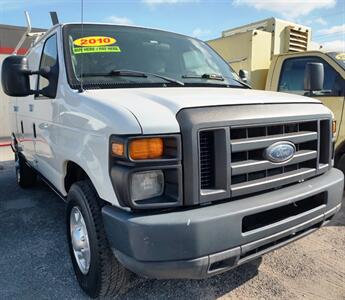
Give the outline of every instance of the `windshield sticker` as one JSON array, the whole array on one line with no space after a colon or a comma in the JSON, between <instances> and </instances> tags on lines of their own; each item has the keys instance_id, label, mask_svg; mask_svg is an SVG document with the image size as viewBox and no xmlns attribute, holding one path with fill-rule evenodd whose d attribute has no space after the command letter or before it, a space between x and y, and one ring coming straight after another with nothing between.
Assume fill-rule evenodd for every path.
<instances>
[{"instance_id":1,"label":"windshield sticker","mask_svg":"<svg viewBox=\"0 0 345 300\"><path fill-rule=\"evenodd\" d=\"M340 53L335 56L335 57L337 60L341 60L345 61L345 53Z\"/></svg>"},{"instance_id":2,"label":"windshield sticker","mask_svg":"<svg viewBox=\"0 0 345 300\"><path fill-rule=\"evenodd\" d=\"M117 53L121 52L121 51L120 47L116 46L103 46L99 47L73 47L73 52L74 54L91 53L106 53L115 52Z\"/></svg>"},{"instance_id":3,"label":"windshield sticker","mask_svg":"<svg viewBox=\"0 0 345 300\"><path fill-rule=\"evenodd\" d=\"M114 44L118 41L114 38L105 36L90 36L81 38L78 39L73 41L73 52L74 54L91 53L105 53L114 52L118 53L122 51L121 50L119 46L114 46Z\"/></svg>"},{"instance_id":4,"label":"windshield sticker","mask_svg":"<svg viewBox=\"0 0 345 300\"><path fill-rule=\"evenodd\" d=\"M117 42L115 38L102 36L91 36L87 37L79 38L72 43L77 46L85 47L96 46L94 47L104 46L108 46L116 43Z\"/></svg>"}]
</instances>

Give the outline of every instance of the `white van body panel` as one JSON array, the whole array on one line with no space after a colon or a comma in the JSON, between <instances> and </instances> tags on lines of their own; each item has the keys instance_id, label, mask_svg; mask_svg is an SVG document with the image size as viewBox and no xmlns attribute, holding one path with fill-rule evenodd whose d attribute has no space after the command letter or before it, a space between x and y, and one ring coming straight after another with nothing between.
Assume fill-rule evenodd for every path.
<instances>
[{"instance_id":1,"label":"white van body panel","mask_svg":"<svg viewBox=\"0 0 345 300\"><path fill-rule=\"evenodd\" d=\"M178 87L174 88L146 88L89 90L85 92L85 96L100 102L107 103L109 106L116 107L120 106L125 107L133 113L137 118L142 128L144 134L171 133L176 133L180 131L178 123L176 119L176 114L183 108L214 106L230 105L253 104L290 103L317 103L320 101L309 98L290 94L234 88L205 88Z\"/></svg>"},{"instance_id":2,"label":"white van body panel","mask_svg":"<svg viewBox=\"0 0 345 300\"><path fill-rule=\"evenodd\" d=\"M15 114L11 114L12 122L18 122L13 132L16 136L23 153L30 164L55 186L62 195L67 196L64 183L68 161L73 162L80 166L91 179L100 197L117 206L118 202L109 176L109 137L113 134L135 134L140 135L142 132L137 120L133 114L125 108L120 106L114 107L106 103L102 103L94 99L90 100L77 91L70 89L66 77L62 44L58 41L62 38L59 28L55 31L50 31L46 38L40 40L30 51L27 55L30 70L38 70L44 43L52 35L57 34L59 66L59 82L57 94L55 99L50 99L42 96L36 97L34 95L18 98L18 119ZM31 75L30 80L31 89L37 89L37 75ZM35 124L36 132L36 138L34 137L33 124ZM23 122L24 134L21 133L21 122Z\"/></svg>"},{"instance_id":3,"label":"white van body panel","mask_svg":"<svg viewBox=\"0 0 345 300\"><path fill-rule=\"evenodd\" d=\"M66 175L68 162L72 162L80 166L90 178L101 198L114 205L120 206L109 175L109 140L111 135L132 135L180 133L180 128L175 116L179 111L185 108L230 105L276 103L314 103L319 101L313 99L299 96L271 92L232 88L205 88L189 87L135 88L91 90L78 91L70 88L67 79L63 51L61 27L57 26L52 30L33 47L28 54L29 66L31 70L38 70L43 46L47 38L56 33L58 42L59 76L59 82L56 99L50 99L43 97L28 96L18 99L17 131L15 133L27 159L45 178L49 180L62 195L67 196L64 180ZM31 88L37 88L37 76L30 76ZM37 138L33 138L33 126L35 122ZM24 124L24 136L20 131L22 120Z\"/></svg>"},{"instance_id":4,"label":"white van body panel","mask_svg":"<svg viewBox=\"0 0 345 300\"><path fill-rule=\"evenodd\" d=\"M175 115L183 108L219 105L255 104L259 103L318 102L311 99L298 96L287 97L283 94L260 91L260 92L248 90L223 88L206 89L202 88L173 88L133 89L87 90L80 93L67 87L65 91L65 96L61 98L58 135L60 143L56 146L57 152L63 154L60 158L58 153L57 158L60 164L60 174L66 174L66 166L68 161L73 161L84 169L92 181L101 198L117 206L119 204L110 180L108 164L109 150L109 139L111 135L165 134L181 132ZM65 195L64 184L64 176L61 176L58 185L61 192Z\"/></svg>"},{"instance_id":5,"label":"white van body panel","mask_svg":"<svg viewBox=\"0 0 345 300\"><path fill-rule=\"evenodd\" d=\"M115 205L119 205L109 175L109 142L110 136L114 134L121 135L138 135L142 134L141 128L135 116L127 109L119 105L115 107L103 102L88 98L84 94L77 91L73 91L67 88L64 96L61 100L58 129L57 134L59 142L57 146L57 159L59 163L59 171L61 175L60 181L58 185L62 194L67 195L64 186L64 178L68 161L72 161L82 167L93 183L100 197L105 200Z\"/></svg>"}]
</instances>

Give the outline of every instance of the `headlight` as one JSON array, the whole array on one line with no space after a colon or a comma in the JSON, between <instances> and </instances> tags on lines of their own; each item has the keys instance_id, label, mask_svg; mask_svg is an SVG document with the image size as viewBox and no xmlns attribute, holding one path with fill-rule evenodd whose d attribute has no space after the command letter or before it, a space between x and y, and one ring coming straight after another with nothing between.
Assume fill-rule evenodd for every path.
<instances>
[{"instance_id":1,"label":"headlight","mask_svg":"<svg viewBox=\"0 0 345 300\"><path fill-rule=\"evenodd\" d=\"M121 206L136 209L163 209L181 206L183 205L183 193L182 170L181 159L182 161L181 135L177 134L165 134L163 135L118 136L114 135L110 137L109 154L109 167L111 180L118 200Z\"/></svg>"},{"instance_id":2,"label":"headlight","mask_svg":"<svg viewBox=\"0 0 345 300\"><path fill-rule=\"evenodd\" d=\"M148 171L133 173L131 179L131 187L130 192L131 196L131 200L134 201L142 200L159 196L163 195L164 189L164 176L162 170L151 170L153 171Z\"/></svg>"}]
</instances>

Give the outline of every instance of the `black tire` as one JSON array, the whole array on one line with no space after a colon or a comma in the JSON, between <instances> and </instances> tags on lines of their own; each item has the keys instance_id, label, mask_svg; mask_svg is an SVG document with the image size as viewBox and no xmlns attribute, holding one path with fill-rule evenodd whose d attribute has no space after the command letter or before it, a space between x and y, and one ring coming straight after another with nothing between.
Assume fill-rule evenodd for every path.
<instances>
[{"instance_id":1,"label":"black tire","mask_svg":"<svg viewBox=\"0 0 345 300\"><path fill-rule=\"evenodd\" d=\"M27 164L24 158L20 155L16 153L15 155L16 167L16 175L17 183L18 183L20 187L25 189L28 188L35 186L37 179L37 175L33 169L27 165Z\"/></svg>"},{"instance_id":2,"label":"black tire","mask_svg":"<svg viewBox=\"0 0 345 300\"><path fill-rule=\"evenodd\" d=\"M345 154L342 154L336 158L335 163L335 167L343 172L344 176L345 174ZM345 191L345 187L344 185L344 189Z\"/></svg>"},{"instance_id":3,"label":"black tire","mask_svg":"<svg viewBox=\"0 0 345 300\"><path fill-rule=\"evenodd\" d=\"M343 172L345 176L345 154L342 154L336 161L336 168L337 168Z\"/></svg>"},{"instance_id":4,"label":"black tire","mask_svg":"<svg viewBox=\"0 0 345 300\"><path fill-rule=\"evenodd\" d=\"M79 284L86 294L92 298L101 297L113 297L125 292L128 286L130 276L130 272L123 267L116 259L111 250L106 236L101 213L101 206L98 195L92 184L89 180L76 182L72 185L68 194L68 201L66 213L67 233L69 248L74 270ZM81 271L75 258L71 239L70 224L70 215L73 207L77 207L80 211L84 219L87 229L91 253L90 266L88 272L84 275Z\"/></svg>"}]
</instances>

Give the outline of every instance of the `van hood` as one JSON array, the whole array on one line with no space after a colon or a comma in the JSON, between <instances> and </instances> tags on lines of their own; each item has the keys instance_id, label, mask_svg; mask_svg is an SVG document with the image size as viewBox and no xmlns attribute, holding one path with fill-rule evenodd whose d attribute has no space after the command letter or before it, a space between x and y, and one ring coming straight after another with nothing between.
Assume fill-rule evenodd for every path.
<instances>
[{"instance_id":1,"label":"van hood","mask_svg":"<svg viewBox=\"0 0 345 300\"><path fill-rule=\"evenodd\" d=\"M137 119L142 129L142 134L173 133L180 132L180 128L176 118L177 113L181 110L187 108L219 106L238 105L249 104L253 105L258 104L309 103L321 103L318 100L306 97L290 94L246 89L228 88L207 88L178 87L174 88L144 88L120 89L85 90L84 96L105 103L109 106L117 107L122 106L131 112Z\"/></svg>"}]
</instances>

